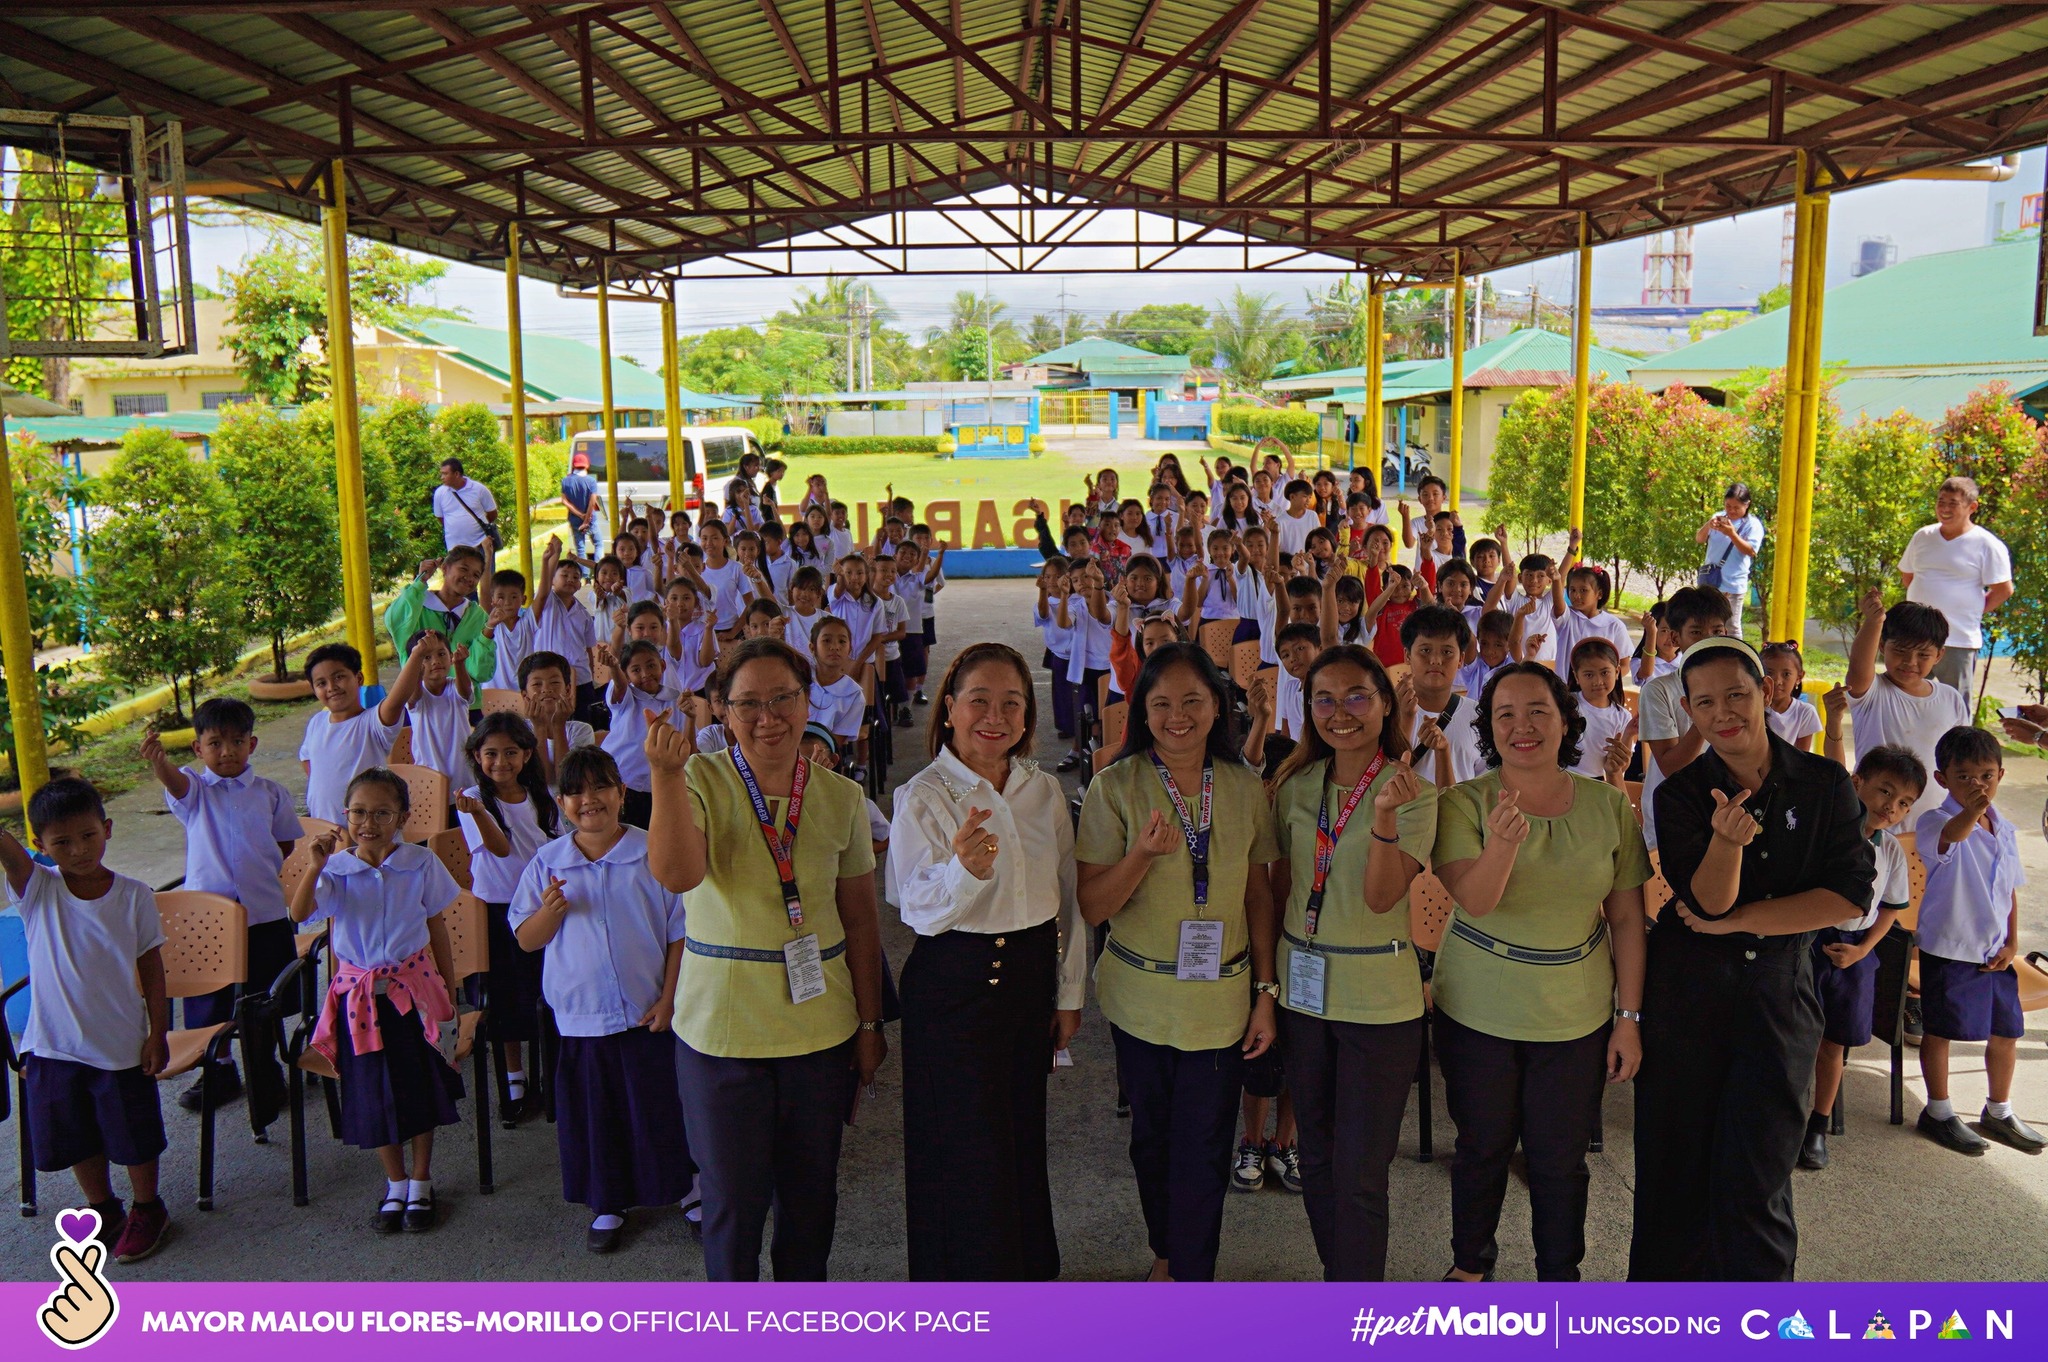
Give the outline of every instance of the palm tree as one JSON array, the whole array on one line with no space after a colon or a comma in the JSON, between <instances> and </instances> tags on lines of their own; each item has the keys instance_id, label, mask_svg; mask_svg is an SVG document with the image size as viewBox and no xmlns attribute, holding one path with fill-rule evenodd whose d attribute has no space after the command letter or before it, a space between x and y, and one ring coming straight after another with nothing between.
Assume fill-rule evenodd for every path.
<instances>
[{"instance_id":1,"label":"palm tree","mask_svg":"<svg viewBox=\"0 0 2048 1362\"><path fill-rule=\"evenodd\" d=\"M1332 369L1361 365L1368 359L1370 340L1370 288L1359 284L1347 273L1336 283L1321 291L1307 293L1311 353L1318 368Z\"/></svg>"},{"instance_id":2,"label":"palm tree","mask_svg":"<svg viewBox=\"0 0 2048 1362\"><path fill-rule=\"evenodd\" d=\"M1268 293L1251 293L1239 285L1227 301L1217 306L1211 328L1218 355L1232 380L1241 387L1251 388L1270 376L1277 365L1286 355L1288 339L1297 326L1285 315L1275 295Z\"/></svg>"}]
</instances>

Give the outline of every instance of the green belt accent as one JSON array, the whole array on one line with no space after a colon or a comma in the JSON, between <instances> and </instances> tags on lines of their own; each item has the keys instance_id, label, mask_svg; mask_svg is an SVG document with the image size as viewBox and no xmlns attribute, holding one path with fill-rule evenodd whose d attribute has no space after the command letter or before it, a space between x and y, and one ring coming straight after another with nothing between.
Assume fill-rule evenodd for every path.
<instances>
[{"instance_id":1,"label":"green belt accent","mask_svg":"<svg viewBox=\"0 0 2048 1362\"><path fill-rule=\"evenodd\" d=\"M713 958L765 963L784 964L786 958L782 952L710 944L686 936L685 945L688 952ZM820 951L820 961L830 960L844 954L847 942L843 940Z\"/></svg>"},{"instance_id":2,"label":"green belt accent","mask_svg":"<svg viewBox=\"0 0 2048 1362\"><path fill-rule=\"evenodd\" d=\"M1588 938L1577 946L1558 950L1538 950L1520 946L1494 938L1458 918L1452 918L1450 932L1500 959L1518 963L1548 966L1557 966L1577 963L1589 957L1607 937L1607 925L1603 919Z\"/></svg>"},{"instance_id":3,"label":"green belt accent","mask_svg":"<svg viewBox=\"0 0 2048 1362\"><path fill-rule=\"evenodd\" d=\"M1105 947L1107 951L1126 963L1143 971L1176 976L1178 970L1177 962L1155 960L1141 955L1119 944L1112 933L1106 940ZM1250 965L1248 951L1220 964L1218 978L1230 978L1248 971Z\"/></svg>"},{"instance_id":4,"label":"green belt accent","mask_svg":"<svg viewBox=\"0 0 2048 1362\"><path fill-rule=\"evenodd\" d=\"M1298 948L1331 955L1373 956L1398 954L1404 947L1412 948L1412 944L1398 940L1393 940L1381 945L1367 946L1334 946L1312 942L1299 937L1283 929L1283 937L1289 943Z\"/></svg>"}]
</instances>

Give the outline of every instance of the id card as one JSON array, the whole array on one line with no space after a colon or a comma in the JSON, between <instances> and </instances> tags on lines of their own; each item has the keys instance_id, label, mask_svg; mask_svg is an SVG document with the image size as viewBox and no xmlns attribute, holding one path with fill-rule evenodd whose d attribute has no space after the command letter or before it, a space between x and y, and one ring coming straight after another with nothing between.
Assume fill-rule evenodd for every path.
<instances>
[{"instance_id":1,"label":"id card","mask_svg":"<svg viewBox=\"0 0 2048 1362\"><path fill-rule=\"evenodd\" d=\"M1212 982L1219 981L1225 930L1223 921L1208 919L1185 919L1180 922L1179 948L1175 978L1181 981Z\"/></svg>"},{"instance_id":2,"label":"id card","mask_svg":"<svg viewBox=\"0 0 2048 1362\"><path fill-rule=\"evenodd\" d=\"M1294 950L1290 953L1287 990L1287 1000L1290 1008L1319 1016L1323 1015L1325 1007L1325 986L1327 962L1325 957L1313 951Z\"/></svg>"},{"instance_id":3,"label":"id card","mask_svg":"<svg viewBox=\"0 0 2048 1362\"><path fill-rule=\"evenodd\" d=\"M785 943L783 950L786 971L792 1002L799 1005L825 995L826 990L819 941L817 934L810 934Z\"/></svg>"}]
</instances>

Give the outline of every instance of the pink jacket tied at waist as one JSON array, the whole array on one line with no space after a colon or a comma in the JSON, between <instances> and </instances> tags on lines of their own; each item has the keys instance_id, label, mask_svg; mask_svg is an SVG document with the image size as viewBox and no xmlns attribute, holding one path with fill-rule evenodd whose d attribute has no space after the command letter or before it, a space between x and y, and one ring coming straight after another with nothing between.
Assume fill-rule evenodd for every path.
<instances>
[{"instance_id":1,"label":"pink jacket tied at waist","mask_svg":"<svg viewBox=\"0 0 2048 1362\"><path fill-rule=\"evenodd\" d=\"M376 997L380 980L390 1002L402 1015L417 1007L430 1045L440 1024L453 1020L455 1014L445 985L433 961L430 947L425 947L398 963L365 968L337 959L311 1046L333 1064L337 1056L336 1031L340 1013L345 1006L352 1049L358 1055L380 1050L385 1046L377 1020Z\"/></svg>"}]
</instances>

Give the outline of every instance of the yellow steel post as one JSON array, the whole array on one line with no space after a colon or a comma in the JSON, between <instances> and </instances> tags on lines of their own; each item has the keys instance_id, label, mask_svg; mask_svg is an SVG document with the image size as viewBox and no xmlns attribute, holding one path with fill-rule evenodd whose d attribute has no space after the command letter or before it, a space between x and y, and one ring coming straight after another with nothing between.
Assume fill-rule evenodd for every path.
<instances>
[{"instance_id":1,"label":"yellow steel post","mask_svg":"<svg viewBox=\"0 0 2048 1362\"><path fill-rule=\"evenodd\" d=\"M1778 537L1773 562L1771 598L1766 628L1768 642L1788 639L1787 614L1792 577L1791 531L1797 516L1801 392L1800 385L1803 372L1809 248L1812 218L1810 203L1804 192L1804 160L1801 152L1797 195L1794 206L1793 278L1788 309L1787 357L1781 384L1782 415L1775 523L1771 532Z\"/></svg>"},{"instance_id":2,"label":"yellow steel post","mask_svg":"<svg viewBox=\"0 0 2048 1362\"><path fill-rule=\"evenodd\" d=\"M8 682L8 704L14 737L14 768L24 803L49 780L43 717L37 688L24 567L17 520L11 465L3 415L0 415L0 657Z\"/></svg>"},{"instance_id":3,"label":"yellow steel post","mask_svg":"<svg viewBox=\"0 0 2048 1362\"><path fill-rule=\"evenodd\" d=\"M509 351L510 420L514 466L519 567L531 590L534 585L532 555L532 500L529 471L523 366L523 340L519 290L519 225L515 222L507 225L506 281Z\"/></svg>"},{"instance_id":4,"label":"yellow steel post","mask_svg":"<svg viewBox=\"0 0 2048 1362\"><path fill-rule=\"evenodd\" d=\"M1465 317L1466 284L1462 269L1462 252L1454 252L1455 281L1452 287L1452 301L1449 343L1451 367L1450 380L1450 421L1448 483L1448 509L1460 509L1463 465Z\"/></svg>"},{"instance_id":5,"label":"yellow steel post","mask_svg":"<svg viewBox=\"0 0 2048 1362\"><path fill-rule=\"evenodd\" d=\"M344 607L347 639L363 655L366 684L376 685L376 637L371 605L372 595L353 342L351 300L348 275L346 185L343 163L337 159L330 167L327 204L321 210L327 295L328 351L344 588Z\"/></svg>"},{"instance_id":6,"label":"yellow steel post","mask_svg":"<svg viewBox=\"0 0 2048 1362\"><path fill-rule=\"evenodd\" d=\"M1384 308L1385 292L1383 283L1376 278L1369 281L1366 428L1370 477L1377 497L1382 491L1384 424L1384 365L1385 357Z\"/></svg>"},{"instance_id":7,"label":"yellow steel post","mask_svg":"<svg viewBox=\"0 0 2048 1362\"><path fill-rule=\"evenodd\" d=\"M1818 427L1824 396L1821 380L1827 235L1830 201L1826 194L1815 194L1812 199L1808 249L1807 301L1803 347L1802 402L1796 478L1798 501L1789 539L1783 532L1784 518L1781 513L1780 550L1791 552L1792 570L1787 606L1786 637L1802 641L1806 615L1817 460Z\"/></svg>"},{"instance_id":8,"label":"yellow steel post","mask_svg":"<svg viewBox=\"0 0 2048 1362\"><path fill-rule=\"evenodd\" d=\"M660 309L663 338L663 368L667 461L669 473L669 505L672 511L686 507L687 462L682 444L682 418L680 400L680 349L676 331L675 283L669 281Z\"/></svg>"},{"instance_id":9,"label":"yellow steel post","mask_svg":"<svg viewBox=\"0 0 2048 1362\"><path fill-rule=\"evenodd\" d=\"M600 333L602 418L606 464L606 498L611 531L610 538L615 544L622 525L618 496L618 466L612 366L611 332L609 327L608 260L603 263L598 285L598 313Z\"/></svg>"},{"instance_id":10,"label":"yellow steel post","mask_svg":"<svg viewBox=\"0 0 2048 1362\"><path fill-rule=\"evenodd\" d=\"M1571 438L1571 458L1568 485L1568 527L1584 531L1590 383L1590 347L1592 320L1592 245L1589 213L1580 213L1577 267L1578 274L1574 314L1573 403Z\"/></svg>"}]
</instances>

